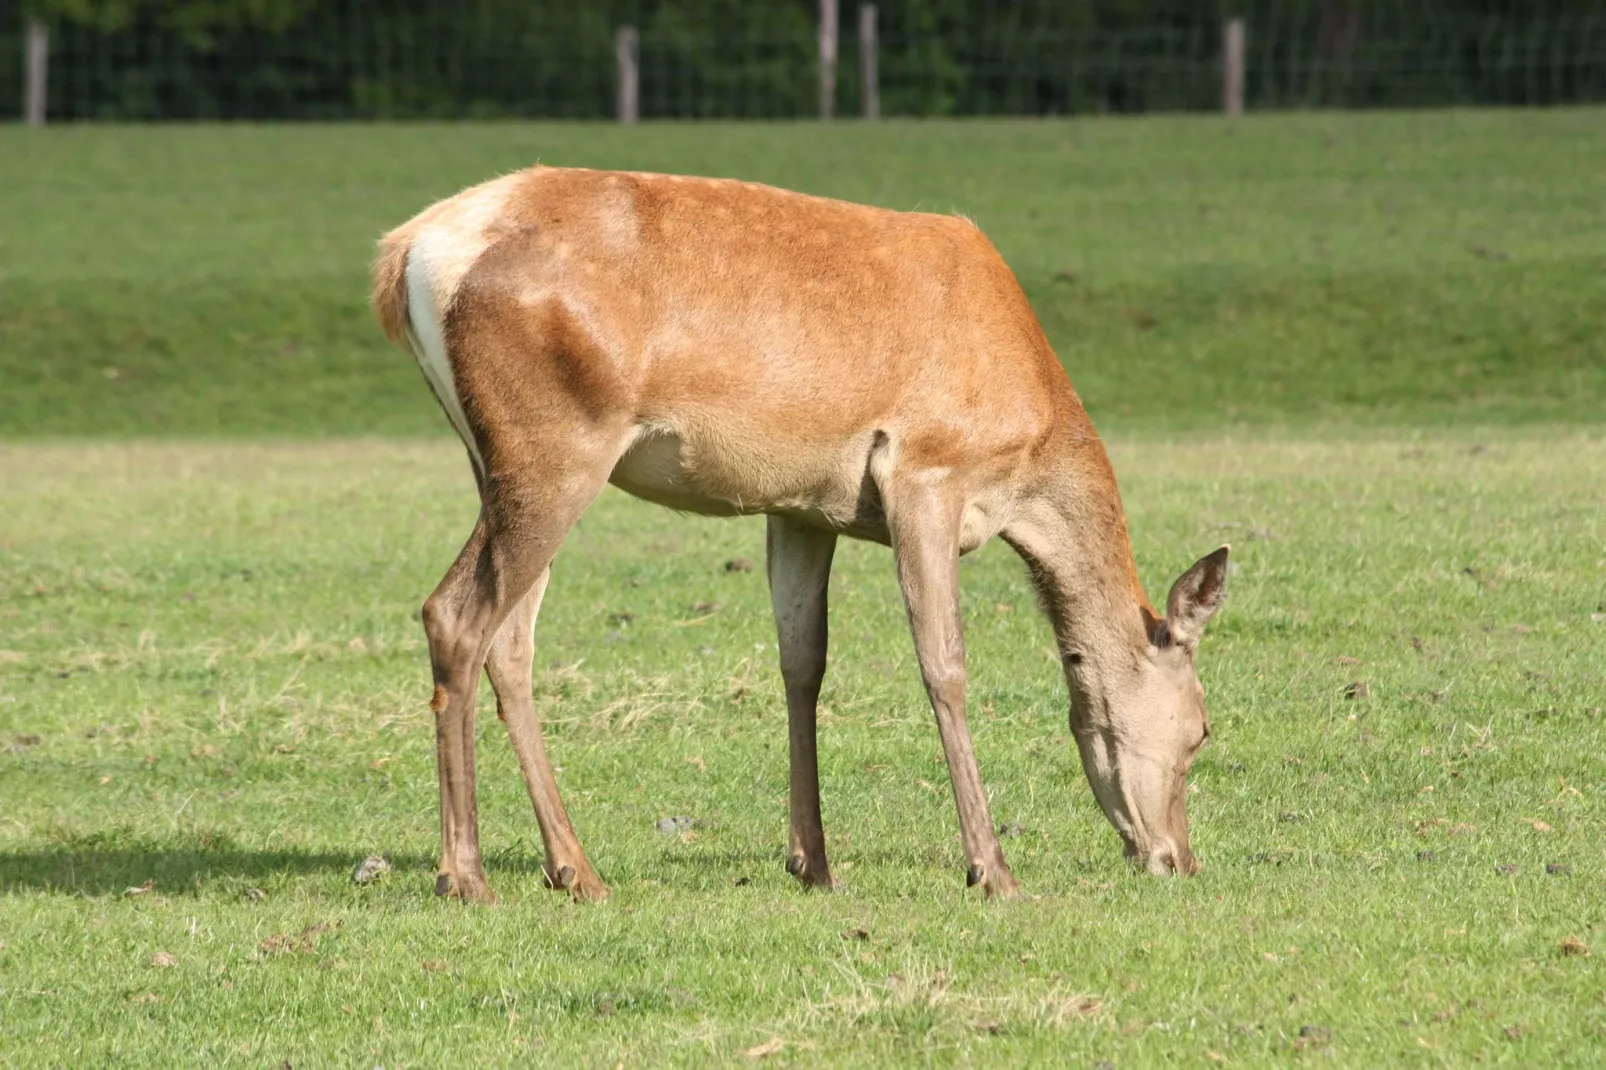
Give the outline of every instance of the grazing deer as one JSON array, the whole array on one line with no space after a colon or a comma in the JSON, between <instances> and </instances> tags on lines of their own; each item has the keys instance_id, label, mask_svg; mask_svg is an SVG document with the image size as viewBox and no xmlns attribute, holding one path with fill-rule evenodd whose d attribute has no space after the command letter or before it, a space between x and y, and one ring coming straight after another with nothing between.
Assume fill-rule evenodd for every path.
<instances>
[{"instance_id":1,"label":"grazing deer","mask_svg":"<svg viewBox=\"0 0 1606 1070\"><path fill-rule=\"evenodd\" d=\"M968 882L997 897L1018 891L993 828L967 725L957 559L998 534L1024 558L1056 634L1071 701L1070 724L1097 800L1135 862L1156 873L1196 871L1185 814L1186 773L1209 732L1193 656L1206 624L1224 600L1227 546L1197 561L1171 588L1164 618L1154 613L1137 579L1118 488L1103 446L1010 269L978 228L964 218L876 209L739 181L537 167L478 185L434 205L380 239L371 299L387 336L412 354L469 454L482 511L465 547L422 609L433 672L443 839L436 893L489 901L477 837L473 720L480 667L486 668L541 827L548 884L583 900L606 896L563 807L532 705L533 630L556 552L575 521L608 483L670 508L717 516L767 514L768 571L789 720L790 836L787 869L806 886L833 886L820 819L815 712L826 662L828 577L839 534L891 546L924 684L935 714L957 804Z\"/></svg>"}]
</instances>

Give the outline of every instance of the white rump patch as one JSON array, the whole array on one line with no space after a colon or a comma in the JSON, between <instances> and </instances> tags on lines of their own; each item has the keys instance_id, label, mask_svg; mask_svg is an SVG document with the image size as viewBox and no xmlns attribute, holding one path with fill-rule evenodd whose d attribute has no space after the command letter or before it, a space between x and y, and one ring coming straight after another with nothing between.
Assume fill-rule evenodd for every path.
<instances>
[{"instance_id":1,"label":"white rump patch","mask_svg":"<svg viewBox=\"0 0 1606 1070\"><path fill-rule=\"evenodd\" d=\"M409 341L411 350L431 388L482 475L486 469L457 393L453 369L447 353L440 311L436 304L435 247L442 233L426 227L417 237L408 255L405 272L408 296Z\"/></svg>"},{"instance_id":2,"label":"white rump patch","mask_svg":"<svg viewBox=\"0 0 1606 1070\"><path fill-rule=\"evenodd\" d=\"M454 299L463 278L489 243L485 233L505 212L505 206L519 184L528 178L524 173L514 173L473 186L427 210L413 239L406 263L411 349L430 385L482 475L484 464L457 393L452 366L445 347L442 319Z\"/></svg>"}]
</instances>

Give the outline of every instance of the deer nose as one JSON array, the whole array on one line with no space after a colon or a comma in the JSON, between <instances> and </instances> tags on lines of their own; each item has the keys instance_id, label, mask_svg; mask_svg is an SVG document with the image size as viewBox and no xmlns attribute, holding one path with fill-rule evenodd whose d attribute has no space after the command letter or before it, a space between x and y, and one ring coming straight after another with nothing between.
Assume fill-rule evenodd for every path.
<instances>
[{"instance_id":1,"label":"deer nose","mask_svg":"<svg viewBox=\"0 0 1606 1070\"><path fill-rule=\"evenodd\" d=\"M1199 864L1188 848L1179 849L1168 845L1155 850L1148 859L1148 869L1151 874L1158 876L1165 876L1179 873L1185 876L1191 876L1197 873Z\"/></svg>"}]
</instances>

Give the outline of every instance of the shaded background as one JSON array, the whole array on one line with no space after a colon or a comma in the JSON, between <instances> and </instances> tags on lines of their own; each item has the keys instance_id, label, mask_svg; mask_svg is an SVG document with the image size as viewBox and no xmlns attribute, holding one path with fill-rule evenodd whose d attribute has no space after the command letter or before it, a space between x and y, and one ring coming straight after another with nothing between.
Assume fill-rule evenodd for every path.
<instances>
[{"instance_id":1,"label":"shaded background","mask_svg":"<svg viewBox=\"0 0 1606 1070\"><path fill-rule=\"evenodd\" d=\"M23 15L40 18L52 28L51 119L608 117L615 109L614 32L627 24L639 28L642 116L782 118L814 115L818 106L815 0L464 0L449 4L417 0L40 0L0 4L0 115L20 110ZM887 0L879 5L881 109L887 116L1037 115L1213 109L1220 103L1221 21L1241 15L1248 26L1246 103L1252 108L1555 104L1606 99L1606 6L1595 0ZM852 114L859 99L855 0L842 0L837 111Z\"/></svg>"}]
</instances>

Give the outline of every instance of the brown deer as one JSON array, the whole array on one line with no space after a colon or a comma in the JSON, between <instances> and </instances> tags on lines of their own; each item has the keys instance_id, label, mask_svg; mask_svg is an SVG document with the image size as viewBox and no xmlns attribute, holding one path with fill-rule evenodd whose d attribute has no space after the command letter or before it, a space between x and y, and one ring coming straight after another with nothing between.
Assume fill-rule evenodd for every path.
<instances>
[{"instance_id":1,"label":"brown deer","mask_svg":"<svg viewBox=\"0 0 1606 1070\"><path fill-rule=\"evenodd\" d=\"M826 663L828 578L839 534L891 546L924 684L935 714L957 804L968 881L993 898L1018 891L994 830L965 719L965 679L957 559L997 534L1023 557L1055 631L1071 701L1070 724L1096 797L1134 862L1156 873L1196 871L1185 814L1186 773L1209 732L1193 656L1205 626L1224 600L1227 546L1197 561L1171 588L1164 618L1154 613L1137 579L1118 487L1102 444L1009 267L966 218L878 209L732 180L536 167L480 184L434 205L380 239L371 299L387 336L413 355L469 454L482 511L465 547L422 609L433 672L443 839L436 893L490 901L478 844L473 723L479 671L486 668L540 824L548 884L583 900L606 896L561 803L532 700L533 629L559 544L605 484L676 509L717 516L767 514L768 571L789 720L790 836L787 869L806 886L832 887L819 808L815 710Z\"/></svg>"}]
</instances>

